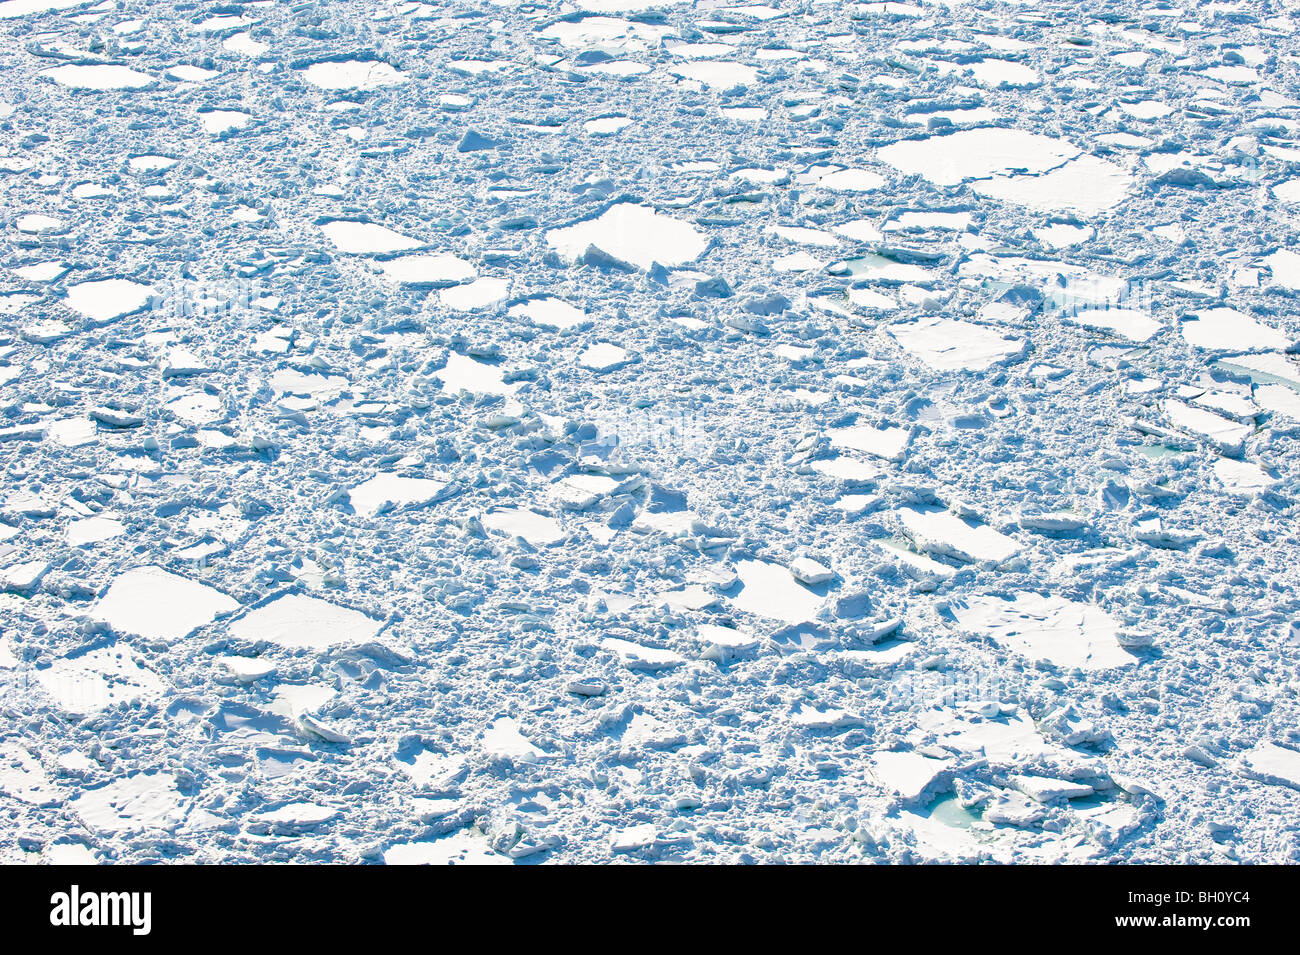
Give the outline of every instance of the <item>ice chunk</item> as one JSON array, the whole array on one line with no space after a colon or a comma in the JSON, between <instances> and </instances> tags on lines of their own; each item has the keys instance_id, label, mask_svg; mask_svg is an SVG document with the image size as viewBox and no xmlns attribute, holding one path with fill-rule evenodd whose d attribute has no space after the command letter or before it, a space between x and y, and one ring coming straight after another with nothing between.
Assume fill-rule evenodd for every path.
<instances>
[{"instance_id":1,"label":"ice chunk","mask_svg":"<svg viewBox=\"0 0 1300 955\"><path fill-rule=\"evenodd\" d=\"M1078 325L1112 332L1134 342L1145 342L1161 330L1163 326L1143 311L1127 308L1102 308L1100 309L1086 309L1064 315L1066 320Z\"/></svg>"},{"instance_id":2,"label":"ice chunk","mask_svg":"<svg viewBox=\"0 0 1300 955\"><path fill-rule=\"evenodd\" d=\"M1233 308L1217 307L1192 314L1179 325L1183 336L1191 345L1208 350L1237 351L1257 349L1262 350L1281 350L1289 347L1290 339L1284 333L1247 316Z\"/></svg>"},{"instance_id":3,"label":"ice chunk","mask_svg":"<svg viewBox=\"0 0 1300 955\"><path fill-rule=\"evenodd\" d=\"M1082 156L1048 172L1032 175L999 176L973 182L971 188L979 194L1045 211L1071 211L1088 215L1095 215L1112 208L1124 200L1134 182L1134 176L1124 167L1093 156Z\"/></svg>"},{"instance_id":4,"label":"ice chunk","mask_svg":"<svg viewBox=\"0 0 1300 955\"><path fill-rule=\"evenodd\" d=\"M1021 655L1062 667L1099 670L1132 665L1138 660L1117 641L1118 622L1101 608L1059 597L1022 592L1008 597L998 595L976 596L954 604L951 611L963 630L990 637L997 644Z\"/></svg>"},{"instance_id":5,"label":"ice chunk","mask_svg":"<svg viewBox=\"0 0 1300 955\"><path fill-rule=\"evenodd\" d=\"M86 825L93 829L110 832L150 829L173 830L184 819L188 806L173 776L163 773L138 773L97 789L87 791L71 800L69 804Z\"/></svg>"},{"instance_id":6,"label":"ice chunk","mask_svg":"<svg viewBox=\"0 0 1300 955\"><path fill-rule=\"evenodd\" d=\"M790 564L790 571L799 582L811 586L827 582L834 577L834 572L829 568L807 557L799 557Z\"/></svg>"},{"instance_id":7,"label":"ice chunk","mask_svg":"<svg viewBox=\"0 0 1300 955\"><path fill-rule=\"evenodd\" d=\"M1173 399L1163 402L1162 407L1166 416L1173 427L1201 435L1228 453L1240 453L1245 440L1255 431L1253 425L1240 423Z\"/></svg>"},{"instance_id":8,"label":"ice chunk","mask_svg":"<svg viewBox=\"0 0 1300 955\"><path fill-rule=\"evenodd\" d=\"M939 759L908 751L880 751L871 755L872 773L884 786L906 800L915 799L943 773L951 769L952 764L949 760Z\"/></svg>"},{"instance_id":9,"label":"ice chunk","mask_svg":"<svg viewBox=\"0 0 1300 955\"><path fill-rule=\"evenodd\" d=\"M708 246L708 239L692 225L644 206L624 202L613 205L598 217L546 232L547 244L568 261L576 261L593 245L610 256L648 271L656 262L665 267L679 266L698 258Z\"/></svg>"},{"instance_id":10,"label":"ice chunk","mask_svg":"<svg viewBox=\"0 0 1300 955\"><path fill-rule=\"evenodd\" d=\"M1092 786L1030 774L1012 775L1011 781L1021 792L1038 802L1044 803L1059 799L1072 799L1090 796L1094 791Z\"/></svg>"},{"instance_id":11,"label":"ice chunk","mask_svg":"<svg viewBox=\"0 0 1300 955\"><path fill-rule=\"evenodd\" d=\"M228 625L228 630L233 638L255 642L267 641L289 649L318 649L340 644L364 643L376 638L384 623L360 612L315 597L299 594L286 594L256 608Z\"/></svg>"},{"instance_id":12,"label":"ice chunk","mask_svg":"<svg viewBox=\"0 0 1300 955\"><path fill-rule=\"evenodd\" d=\"M419 241L377 224L355 220L330 220L320 227L333 245L342 252L354 254L379 254L397 252L421 246Z\"/></svg>"},{"instance_id":13,"label":"ice chunk","mask_svg":"<svg viewBox=\"0 0 1300 955\"><path fill-rule=\"evenodd\" d=\"M516 720L508 717L500 717L484 731L482 738L483 749L492 756L517 762L534 763L548 754L527 740L522 733Z\"/></svg>"},{"instance_id":14,"label":"ice chunk","mask_svg":"<svg viewBox=\"0 0 1300 955\"><path fill-rule=\"evenodd\" d=\"M1300 751L1268 742L1260 742L1240 758L1239 764L1243 772L1250 776L1270 783L1286 785L1300 790Z\"/></svg>"},{"instance_id":15,"label":"ice chunk","mask_svg":"<svg viewBox=\"0 0 1300 955\"><path fill-rule=\"evenodd\" d=\"M125 66L108 64L78 64L57 67L40 71L40 75L52 80L60 85L76 89L101 91L142 89L156 83L153 77Z\"/></svg>"},{"instance_id":16,"label":"ice chunk","mask_svg":"<svg viewBox=\"0 0 1300 955\"><path fill-rule=\"evenodd\" d=\"M487 838L483 834L469 831L462 831L424 842L415 842L392 846L383 853L385 865L512 865L512 860L493 851Z\"/></svg>"},{"instance_id":17,"label":"ice chunk","mask_svg":"<svg viewBox=\"0 0 1300 955\"><path fill-rule=\"evenodd\" d=\"M213 588L154 566L145 566L128 571L118 576L91 610L94 618L105 622L119 633L134 634L153 640L173 641L214 620L217 616L233 612L239 605L235 600Z\"/></svg>"},{"instance_id":18,"label":"ice chunk","mask_svg":"<svg viewBox=\"0 0 1300 955\"><path fill-rule=\"evenodd\" d=\"M915 355L932 368L943 371L954 370L984 370L995 364L1022 355L1026 347L1024 339L1008 338L985 326L936 316L920 319L913 323L890 325L888 330L904 350Z\"/></svg>"},{"instance_id":19,"label":"ice chunk","mask_svg":"<svg viewBox=\"0 0 1300 955\"><path fill-rule=\"evenodd\" d=\"M447 487L446 482L431 479L407 477L389 473L381 473L351 489L349 496L352 505L357 513L373 516L390 509L416 507L430 503Z\"/></svg>"},{"instance_id":20,"label":"ice chunk","mask_svg":"<svg viewBox=\"0 0 1300 955\"><path fill-rule=\"evenodd\" d=\"M58 789L49 779L40 761L21 745L11 742L0 745L0 792L27 804L38 806L52 805L60 801Z\"/></svg>"},{"instance_id":21,"label":"ice chunk","mask_svg":"<svg viewBox=\"0 0 1300 955\"><path fill-rule=\"evenodd\" d=\"M303 78L309 83L325 90L364 89L373 89L405 83L409 78L406 74L383 61L371 60L344 60L314 63L303 71Z\"/></svg>"},{"instance_id":22,"label":"ice chunk","mask_svg":"<svg viewBox=\"0 0 1300 955\"><path fill-rule=\"evenodd\" d=\"M137 311L145 307L157 294L151 286L123 279L109 279L80 283L69 287L66 300L69 307L98 324L102 324Z\"/></svg>"},{"instance_id":23,"label":"ice chunk","mask_svg":"<svg viewBox=\"0 0 1300 955\"><path fill-rule=\"evenodd\" d=\"M465 260L451 254L419 254L381 261L376 264L387 277L401 284L434 286L454 284L473 279L477 276L477 270Z\"/></svg>"},{"instance_id":24,"label":"ice chunk","mask_svg":"<svg viewBox=\"0 0 1300 955\"><path fill-rule=\"evenodd\" d=\"M740 591L730 599L736 609L788 623L802 623L814 620L823 603L823 598L800 583L788 568L764 561L751 559L738 561L736 567L742 585Z\"/></svg>"},{"instance_id":25,"label":"ice chunk","mask_svg":"<svg viewBox=\"0 0 1300 955\"><path fill-rule=\"evenodd\" d=\"M578 359L579 364L586 368L598 372L610 371L626 363L628 357L626 350L619 346L610 343L600 342L590 346L582 352Z\"/></svg>"},{"instance_id":26,"label":"ice chunk","mask_svg":"<svg viewBox=\"0 0 1300 955\"><path fill-rule=\"evenodd\" d=\"M440 289L439 300L444 306L455 311L471 311L490 308L503 302L508 298L510 286L508 280L496 278L482 277L469 283Z\"/></svg>"},{"instance_id":27,"label":"ice chunk","mask_svg":"<svg viewBox=\"0 0 1300 955\"><path fill-rule=\"evenodd\" d=\"M935 507L921 508L905 507L899 509L898 516L909 537L923 550L968 561L987 561L1000 564L1020 551L1021 547L1017 541L992 529L985 524L973 523L948 511Z\"/></svg>"},{"instance_id":28,"label":"ice chunk","mask_svg":"<svg viewBox=\"0 0 1300 955\"><path fill-rule=\"evenodd\" d=\"M51 695L62 709L73 714L85 714L99 711L118 704L158 696L165 688L165 684L154 672L143 666L127 648L120 646L100 647L82 654L56 659L49 668L37 671L37 681Z\"/></svg>"},{"instance_id":29,"label":"ice chunk","mask_svg":"<svg viewBox=\"0 0 1300 955\"><path fill-rule=\"evenodd\" d=\"M986 127L959 131L948 135L901 141L877 150L878 158L905 173L919 175L938 185L953 185L967 179L987 177L1016 169L1036 174L1054 168L1079 155L1079 149L1065 141L1016 129Z\"/></svg>"},{"instance_id":30,"label":"ice chunk","mask_svg":"<svg viewBox=\"0 0 1300 955\"><path fill-rule=\"evenodd\" d=\"M621 662L626 666L633 669L653 670L674 667L685 663L685 658L673 650L645 646L641 644L619 638L607 637L601 641L601 646L617 654Z\"/></svg>"},{"instance_id":31,"label":"ice chunk","mask_svg":"<svg viewBox=\"0 0 1300 955\"><path fill-rule=\"evenodd\" d=\"M828 436L832 446L859 451L888 460L900 460L911 439L910 430L891 425L880 428L868 425L858 425L829 431Z\"/></svg>"},{"instance_id":32,"label":"ice chunk","mask_svg":"<svg viewBox=\"0 0 1300 955\"><path fill-rule=\"evenodd\" d=\"M482 522L487 529L512 536L517 536L536 546L545 546L562 540L565 535L562 525L554 518L526 508L515 507L493 510L483 515Z\"/></svg>"},{"instance_id":33,"label":"ice chunk","mask_svg":"<svg viewBox=\"0 0 1300 955\"><path fill-rule=\"evenodd\" d=\"M507 313L512 317L522 318L540 327L556 329L562 331L575 327L587 321L588 317L584 311L561 299L553 297L539 297L511 306Z\"/></svg>"}]
</instances>

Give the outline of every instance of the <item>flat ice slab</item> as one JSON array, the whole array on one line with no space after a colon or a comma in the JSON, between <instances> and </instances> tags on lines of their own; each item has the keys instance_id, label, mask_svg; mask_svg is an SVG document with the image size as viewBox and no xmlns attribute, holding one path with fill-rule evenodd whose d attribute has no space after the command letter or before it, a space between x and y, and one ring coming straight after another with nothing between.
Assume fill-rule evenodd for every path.
<instances>
[{"instance_id":1,"label":"flat ice slab","mask_svg":"<svg viewBox=\"0 0 1300 955\"><path fill-rule=\"evenodd\" d=\"M377 264L385 276L399 283L417 286L423 285L434 286L455 284L474 279L478 271L467 261L451 254L417 254L381 261Z\"/></svg>"},{"instance_id":2,"label":"flat ice slab","mask_svg":"<svg viewBox=\"0 0 1300 955\"><path fill-rule=\"evenodd\" d=\"M823 603L823 598L799 582L787 567L759 560L742 560L737 562L736 568L742 587L730 601L736 609L752 613L759 616L791 623L809 622L815 618Z\"/></svg>"},{"instance_id":3,"label":"flat ice slab","mask_svg":"<svg viewBox=\"0 0 1300 955\"><path fill-rule=\"evenodd\" d=\"M952 765L950 761L931 757L909 751L880 751L871 756L872 773L885 787L904 799L914 799L933 783L939 774L949 770Z\"/></svg>"},{"instance_id":4,"label":"flat ice slab","mask_svg":"<svg viewBox=\"0 0 1300 955\"><path fill-rule=\"evenodd\" d=\"M503 508L485 514L482 519L483 525L490 530L509 535L517 536L534 545L546 545L556 543L564 537L563 526L554 518L526 508Z\"/></svg>"},{"instance_id":5,"label":"flat ice slab","mask_svg":"<svg viewBox=\"0 0 1300 955\"><path fill-rule=\"evenodd\" d=\"M584 311L561 299L553 297L540 297L511 306L507 313L512 317L524 319L539 327L556 329L562 331L581 325L589 319Z\"/></svg>"},{"instance_id":6,"label":"flat ice slab","mask_svg":"<svg viewBox=\"0 0 1300 955\"><path fill-rule=\"evenodd\" d=\"M1146 312L1129 308L1102 308L1098 309L1086 309L1066 314L1065 319L1074 324L1110 332L1134 342L1145 342L1159 332L1163 326Z\"/></svg>"},{"instance_id":7,"label":"flat ice slab","mask_svg":"<svg viewBox=\"0 0 1300 955\"><path fill-rule=\"evenodd\" d=\"M916 356L932 368L943 371L960 370L984 370L991 366L1022 354L1025 349L1025 340L1005 337L992 328L962 321L930 316L910 323L902 323L889 326L888 331L904 350Z\"/></svg>"},{"instance_id":8,"label":"flat ice slab","mask_svg":"<svg viewBox=\"0 0 1300 955\"><path fill-rule=\"evenodd\" d=\"M375 639L384 623L360 612L315 597L299 594L287 594L257 608L229 624L228 630L234 638L257 642L266 641L290 649L317 649L342 644L362 643Z\"/></svg>"},{"instance_id":9,"label":"flat ice slab","mask_svg":"<svg viewBox=\"0 0 1300 955\"><path fill-rule=\"evenodd\" d=\"M973 182L970 188L982 195L1044 211L1070 211L1092 216L1108 210L1120 204L1127 196L1135 180L1133 174L1123 167L1094 156L1082 156L1047 172L1031 175L998 176Z\"/></svg>"},{"instance_id":10,"label":"flat ice slab","mask_svg":"<svg viewBox=\"0 0 1300 955\"><path fill-rule=\"evenodd\" d=\"M135 312L145 307L157 293L148 285L123 279L108 279L85 282L74 285L68 289L66 302L70 308L97 323L103 323Z\"/></svg>"},{"instance_id":11,"label":"flat ice slab","mask_svg":"<svg viewBox=\"0 0 1300 955\"><path fill-rule=\"evenodd\" d=\"M509 865L513 864L511 859L493 851L485 835L466 830L428 841L414 842L392 846L383 853L385 865L429 865L448 866Z\"/></svg>"},{"instance_id":12,"label":"flat ice slab","mask_svg":"<svg viewBox=\"0 0 1300 955\"><path fill-rule=\"evenodd\" d=\"M1291 339L1279 330L1264 324L1230 307L1217 307L1190 314L1180 325L1180 331L1187 342L1201 349L1223 351L1282 350L1290 345Z\"/></svg>"},{"instance_id":13,"label":"flat ice slab","mask_svg":"<svg viewBox=\"0 0 1300 955\"><path fill-rule=\"evenodd\" d=\"M508 717L500 717L483 734L481 742L484 750L492 756L527 763L534 763L548 754L524 737L516 720Z\"/></svg>"},{"instance_id":14,"label":"flat ice slab","mask_svg":"<svg viewBox=\"0 0 1300 955\"><path fill-rule=\"evenodd\" d=\"M973 597L953 605L952 611L963 630L989 637L1000 646L1029 658L1046 662L1060 667L1099 670L1128 666L1137 662L1137 658L1118 643L1118 621L1097 607L1056 596L1043 596L1030 592L1022 592L1009 597L994 595Z\"/></svg>"},{"instance_id":15,"label":"flat ice slab","mask_svg":"<svg viewBox=\"0 0 1300 955\"><path fill-rule=\"evenodd\" d=\"M374 516L389 509L416 507L430 503L447 487L446 482L424 478L415 478L386 473L381 473L351 489L349 498L356 513Z\"/></svg>"},{"instance_id":16,"label":"flat ice slab","mask_svg":"<svg viewBox=\"0 0 1300 955\"><path fill-rule=\"evenodd\" d=\"M178 788L175 778L170 774L154 772L137 774L85 792L70 801L70 807L90 829L108 832L151 829L172 830L183 820L187 810L187 803Z\"/></svg>"},{"instance_id":17,"label":"flat ice slab","mask_svg":"<svg viewBox=\"0 0 1300 955\"><path fill-rule=\"evenodd\" d=\"M402 251L418 247L422 242L378 224L354 220L331 220L320 227L331 243L341 252L355 254L382 254Z\"/></svg>"},{"instance_id":18,"label":"flat ice slab","mask_svg":"<svg viewBox=\"0 0 1300 955\"><path fill-rule=\"evenodd\" d=\"M547 232L546 243L568 261L576 261L592 245L613 258L647 270L656 262L665 267L679 266L698 258L708 246L708 239L691 224L645 206L628 203L619 203L612 206L598 217Z\"/></svg>"},{"instance_id":19,"label":"flat ice slab","mask_svg":"<svg viewBox=\"0 0 1300 955\"><path fill-rule=\"evenodd\" d=\"M75 714L94 713L117 705L157 697L167 686L158 675L147 667L122 643L56 659L48 668L37 671L37 680L63 710Z\"/></svg>"},{"instance_id":20,"label":"flat ice slab","mask_svg":"<svg viewBox=\"0 0 1300 955\"><path fill-rule=\"evenodd\" d=\"M948 135L901 141L879 149L877 155L879 159L905 173L919 175L938 185L954 185L967 179L985 178L1010 171L1043 172L1079 155L1080 149L1065 141L1016 129L978 128L959 131Z\"/></svg>"},{"instance_id":21,"label":"flat ice slab","mask_svg":"<svg viewBox=\"0 0 1300 955\"><path fill-rule=\"evenodd\" d=\"M232 612L240 606L235 600L215 589L155 566L146 566L129 571L116 578L91 611L94 617L107 623L118 633L138 635L150 639L173 641L212 621L219 615Z\"/></svg>"},{"instance_id":22,"label":"flat ice slab","mask_svg":"<svg viewBox=\"0 0 1300 955\"><path fill-rule=\"evenodd\" d=\"M406 83L409 78L405 73L382 61L364 60L317 62L303 71L303 78L309 83L325 90L372 89Z\"/></svg>"},{"instance_id":23,"label":"flat ice slab","mask_svg":"<svg viewBox=\"0 0 1300 955\"><path fill-rule=\"evenodd\" d=\"M859 425L829 431L828 436L832 446L859 451L888 460L900 460L911 438L910 431L894 426L879 428L868 425Z\"/></svg>"},{"instance_id":24,"label":"flat ice slab","mask_svg":"<svg viewBox=\"0 0 1300 955\"><path fill-rule=\"evenodd\" d=\"M69 65L44 70L39 74L52 80L60 85L76 89L97 91L139 89L152 85L155 81L153 77L125 66L105 64Z\"/></svg>"},{"instance_id":25,"label":"flat ice slab","mask_svg":"<svg viewBox=\"0 0 1300 955\"><path fill-rule=\"evenodd\" d=\"M1021 546L1015 539L1003 534L984 524L973 522L938 507L904 507L899 509L898 516L908 536L923 550L967 561L984 561L1000 563L1020 552Z\"/></svg>"},{"instance_id":26,"label":"flat ice slab","mask_svg":"<svg viewBox=\"0 0 1300 955\"><path fill-rule=\"evenodd\" d=\"M671 649L650 647L636 642L608 636L601 643L602 647L617 654L623 665L632 669L653 670L675 667L684 663L686 659Z\"/></svg>"},{"instance_id":27,"label":"flat ice slab","mask_svg":"<svg viewBox=\"0 0 1300 955\"><path fill-rule=\"evenodd\" d=\"M1270 783L1286 785L1300 790L1300 751L1268 742L1261 742L1241 757L1240 766L1246 774Z\"/></svg>"}]
</instances>

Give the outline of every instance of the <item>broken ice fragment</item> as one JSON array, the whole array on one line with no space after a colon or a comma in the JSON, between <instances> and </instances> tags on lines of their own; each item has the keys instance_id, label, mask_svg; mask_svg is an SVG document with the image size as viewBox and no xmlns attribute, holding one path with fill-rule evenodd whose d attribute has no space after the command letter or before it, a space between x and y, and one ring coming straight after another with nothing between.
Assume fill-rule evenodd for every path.
<instances>
[{"instance_id":1,"label":"broken ice fragment","mask_svg":"<svg viewBox=\"0 0 1300 955\"><path fill-rule=\"evenodd\" d=\"M1077 667L1084 670L1098 670L1132 665L1138 660L1117 641L1118 622L1101 608L1055 596L1042 596L1028 591L1006 597L998 595L974 596L953 605L952 612L963 630L990 637L997 644L1022 655L1063 667Z\"/></svg>"},{"instance_id":2,"label":"broken ice fragment","mask_svg":"<svg viewBox=\"0 0 1300 955\"><path fill-rule=\"evenodd\" d=\"M228 625L228 631L233 638L255 642L267 641L289 649L317 649L339 644L365 643L375 638L383 626L383 622L351 609L314 597L298 594L286 594L258 607Z\"/></svg>"},{"instance_id":3,"label":"broken ice fragment","mask_svg":"<svg viewBox=\"0 0 1300 955\"><path fill-rule=\"evenodd\" d=\"M656 261L666 267L675 267L696 259L707 248L708 240L692 225L647 207L629 203L619 203L612 206L598 217L546 232L546 243L569 261L576 261L592 244L609 255L648 271Z\"/></svg>"},{"instance_id":4,"label":"broken ice fragment","mask_svg":"<svg viewBox=\"0 0 1300 955\"><path fill-rule=\"evenodd\" d=\"M105 622L119 633L139 635L148 639L173 641L214 620L217 616L233 612L239 606L236 601L213 588L154 566L145 566L128 571L118 576L90 611L94 618Z\"/></svg>"}]
</instances>

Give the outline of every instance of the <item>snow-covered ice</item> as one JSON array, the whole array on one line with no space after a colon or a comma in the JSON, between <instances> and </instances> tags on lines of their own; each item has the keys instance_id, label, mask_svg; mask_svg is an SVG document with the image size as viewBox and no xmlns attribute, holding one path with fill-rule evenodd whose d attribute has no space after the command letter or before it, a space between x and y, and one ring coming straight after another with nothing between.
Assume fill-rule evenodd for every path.
<instances>
[{"instance_id":1,"label":"snow-covered ice","mask_svg":"<svg viewBox=\"0 0 1300 955\"><path fill-rule=\"evenodd\" d=\"M0 455L0 682L11 721L0 731L0 858L48 862L325 862L458 865L527 862L1300 862L1300 462L1300 55L1294 3L1139 4L621 0L193 5L0 0Z\"/></svg>"}]
</instances>

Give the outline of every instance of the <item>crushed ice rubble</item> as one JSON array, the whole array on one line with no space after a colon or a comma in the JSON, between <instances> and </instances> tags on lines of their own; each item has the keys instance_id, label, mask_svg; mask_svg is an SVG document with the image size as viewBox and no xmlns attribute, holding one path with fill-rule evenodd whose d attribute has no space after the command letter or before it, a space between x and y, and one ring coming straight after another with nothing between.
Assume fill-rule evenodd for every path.
<instances>
[{"instance_id":1,"label":"crushed ice rubble","mask_svg":"<svg viewBox=\"0 0 1300 955\"><path fill-rule=\"evenodd\" d=\"M584 861L1300 861L1298 560L1300 61L1295 3L996 3L619 0L178 5L119 0L0 1L1 368L0 859L7 861L579 862Z\"/></svg>"}]
</instances>

